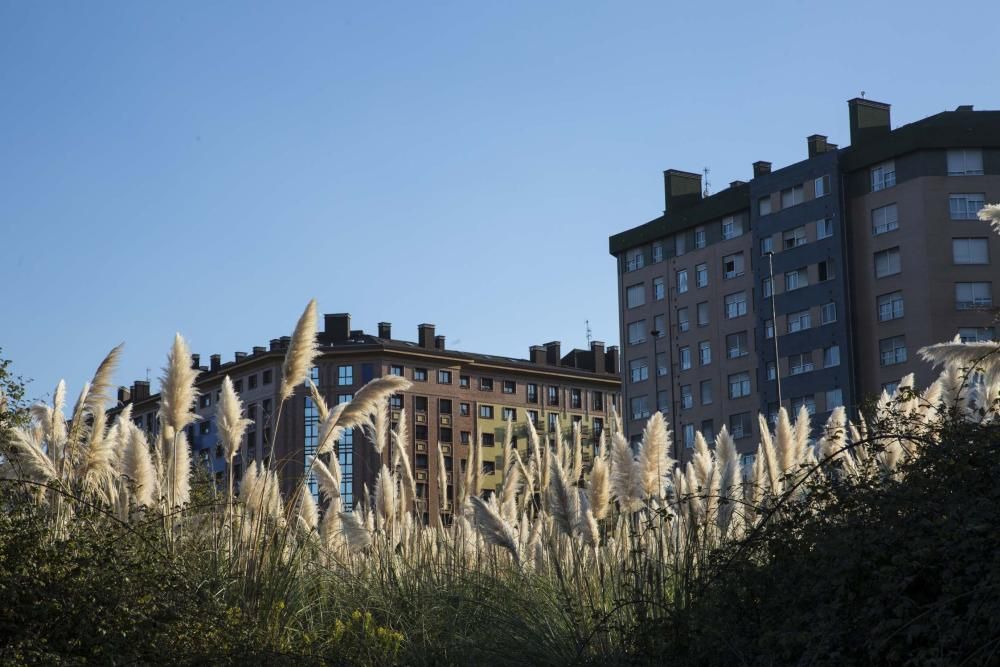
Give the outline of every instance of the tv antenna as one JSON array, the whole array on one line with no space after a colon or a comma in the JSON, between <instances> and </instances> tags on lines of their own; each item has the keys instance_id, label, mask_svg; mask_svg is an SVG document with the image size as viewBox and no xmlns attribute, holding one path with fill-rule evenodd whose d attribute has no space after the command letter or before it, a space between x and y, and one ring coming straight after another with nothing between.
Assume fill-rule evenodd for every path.
<instances>
[{"instance_id":1,"label":"tv antenna","mask_svg":"<svg viewBox=\"0 0 1000 667\"><path fill-rule=\"evenodd\" d=\"M707 198L710 194L710 183L708 179L709 177L710 169L707 167L703 168L704 183L704 187L703 196Z\"/></svg>"},{"instance_id":2,"label":"tv antenna","mask_svg":"<svg viewBox=\"0 0 1000 667\"><path fill-rule=\"evenodd\" d=\"M589 324L589 320L585 320L586 330L586 335L588 346L592 343L592 333L591 328Z\"/></svg>"}]
</instances>

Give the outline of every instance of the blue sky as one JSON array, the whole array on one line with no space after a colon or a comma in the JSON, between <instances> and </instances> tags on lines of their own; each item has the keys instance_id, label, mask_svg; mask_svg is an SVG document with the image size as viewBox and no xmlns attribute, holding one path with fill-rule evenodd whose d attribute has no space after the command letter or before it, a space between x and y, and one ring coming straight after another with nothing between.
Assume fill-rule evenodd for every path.
<instances>
[{"instance_id":1,"label":"blue sky","mask_svg":"<svg viewBox=\"0 0 1000 667\"><path fill-rule=\"evenodd\" d=\"M607 236L657 216L662 210L662 169L710 170L714 190L748 176L755 159L786 165L805 157L805 136L818 132L847 145L847 100L860 92L893 105L894 126L963 104L1000 109L1000 50L987 31L1000 20L1000 3L885 2L763 3L575 2L72 3L0 0L0 278L3 286L0 348L32 382L28 395L43 396L63 376L75 392L111 346L126 341L119 383L159 373L174 331L181 331L204 358L217 351L225 358L288 332L309 297L317 297L322 312L351 312L355 329L391 320L397 337L415 338L418 322L433 322L455 348L524 357L529 345L559 338L565 348L586 345L586 319L596 339L618 342L615 265L607 250Z\"/></svg>"}]
</instances>

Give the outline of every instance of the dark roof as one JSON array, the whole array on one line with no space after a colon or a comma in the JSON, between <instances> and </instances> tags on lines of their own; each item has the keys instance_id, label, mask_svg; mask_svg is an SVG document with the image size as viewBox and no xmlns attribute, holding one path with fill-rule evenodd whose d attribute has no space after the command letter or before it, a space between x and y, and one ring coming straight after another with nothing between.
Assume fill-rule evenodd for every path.
<instances>
[{"instance_id":1,"label":"dark roof","mask_svg":"<svg viewBox=\"0 0 1000 667\"><path fill-rule=\"evenodd\" d=\"M841 162L846 172L860 169L896 156L923 149L1000 147L1000 111L974 111L967 107L959 110L942 112L900 127L880 137L869 140L862 144L849 146L841 150Z\"/></svg>"},{"instance_id":2,"label":"dark roof","mask_svg":"<svg viewBox=\"0 0 1000 667\"><path fill-rule=\"evenodd\" d=\"M727 189L700 200L693 205L679 210L667 211L661 216L642 225L611 236L609 240L609 252L613 255L618 255L626 250L730 214L749 208L749 185L744 183Z\"/></svg>"}]
</instances>

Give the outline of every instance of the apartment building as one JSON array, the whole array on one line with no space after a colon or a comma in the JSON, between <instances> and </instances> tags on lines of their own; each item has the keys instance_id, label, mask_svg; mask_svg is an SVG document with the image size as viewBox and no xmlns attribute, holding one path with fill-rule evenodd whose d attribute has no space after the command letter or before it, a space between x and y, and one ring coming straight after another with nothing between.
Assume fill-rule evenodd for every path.
<instances>
[{"instance_id":1,"label":"apartment building","mask_svg":"<svg viewBox=\"0 0 1000 667\"><path fill-rule=\"evenodd\" d=\"M574 349L563 355L559 341L531 347L527 360L450 350L431 324L419 324L416 341L394 340L390 323L378 323L377 336L351 329L349 313L324 315L324 330L319 332L320 354L310 376L329 405L350 400L355 392L372 379L389 374L403 376L413 382L410 390L390 398L391 428L395 428L404 406L410 423L409 455L417 484L418 500L427 519L437 511L449 512L455 499L454 474L463 472L474 446L482 448L484 490L494 489L503 481L499 461L506 420L514 421L515 445L523 456L526 452L526 420L531 419L541 433L552 435L557 425L568 435L575 423L580 425L587 459L593 455L593 443L620 403L619 349L594 340L588 350ZM249 461L267 462L275 423L281 367L290 338L271 339L269 347L254 347L252 353L236 352L232 361L222 363L220 355L211 354L209 366L202 366L200 355L192 355L192 366L199 369L197 421L186 429L194 461L222 483L228 468L217 435L215 410L223 377L229 376L245 403L248 417L253 420L234 464L234 477L239 480ZM274 441L274 461L286 493L294 487L317 449L319 413L304 385L284 405ZM343 477L341 492L345 506L351 507L363 496L365 485L372 491L379 466L391 460L391 446L379 457L360 428L344 434L336 446ZM119 388L119 408L131 403L134 423L151 433L156 433L159 395L150 395L147 381L137 381L129 389ZM439 476L444 474L448 482L448 498L439 498ZM444 470L438 470L438 448L444 456Z\"/></svg>"},{"instance_id":2,"label":"apartment building","mask_svg":"<svg viewBox=\"0 0 1000 667\"><path fill-rule=\"evenodd\" d=\"M779 404L796 412L802 405L820 421L841 404L853 410L866 398L894 388L902 376L913 371L920 385L933 380L934 372L915 355L919 347L959 335L968 340L995 338L993 284L999 282L1000 239L975 217L984 202L1000 200L1000 111L975 111L967 105L892 130L889 105L857 98L848 102L851 145L842 149L819 134L806 138L807 159L774 171L764 160L753 164L753 178L704 197L700 174L666 170L664 215L610 238L610 251L618 263L624 413L629 434L636 438L651 410L662 409L676 434L676 458L684 457L698 429L711 436L725 423L743 454L752 455L758 440L757 411L774 416Z\"/></svg>"}]
</instances>

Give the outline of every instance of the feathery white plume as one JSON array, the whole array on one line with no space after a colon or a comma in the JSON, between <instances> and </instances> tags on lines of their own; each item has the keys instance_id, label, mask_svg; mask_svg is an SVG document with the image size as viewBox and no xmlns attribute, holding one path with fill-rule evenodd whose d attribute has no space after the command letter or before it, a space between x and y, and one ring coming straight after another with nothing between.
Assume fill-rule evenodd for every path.
<instances>
[{"instance_id":1,"label":"feathery white plume","mask_svg":"<svg viewBox=\"0 0 1000 667\"><path fill-rule=\"evenodd\" d=\"M473 509L477 528L482 535L486 543L503 548L510 552L516 564L520 565L520 556L517 537L509 524L488 503L478 496L472 496L470 500Z\"/></svg>"},{"instance_id":2,"label":"feathery white plume","mask_svg":"<svg viewBox=\"0 0 1000 667\"><path fill-rule=\"evenodd\" d=\"M279 400L284 401L292 395L296 386L303 383L308 377L317 353L316 329L317 325L317 308L315 299L311 299L296 324L282 367L282 378L279 395Z\"/></svg>"},{"instance_id":3,"label":"feathery white plume","mask_svg":"<svg viewBox=\"0 0 1000 667\"><path fill-rule=\"evenodd\" d=\"M232 461L239 450L242 438L246 429L253 421L243 417L243 402L236 393L231 378L227 374L223 380L216 411L219 434L228 461Z\"/></svg>"},{"instance_id":4,"label":"feathery white plume","mask_svg":"<svg viewBox=\"0 0 1000 667\"><path fill-rule=\"evenodd\" d=\"M198 394L195 385L198 371L192 367L190 349L179 332L175 337L161 381L161 394L159 414L163 423L179 432L196 419L193 409Z\"/></svg>"}]
</instances>

